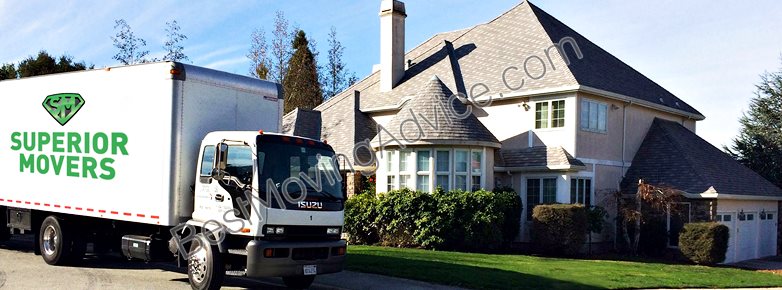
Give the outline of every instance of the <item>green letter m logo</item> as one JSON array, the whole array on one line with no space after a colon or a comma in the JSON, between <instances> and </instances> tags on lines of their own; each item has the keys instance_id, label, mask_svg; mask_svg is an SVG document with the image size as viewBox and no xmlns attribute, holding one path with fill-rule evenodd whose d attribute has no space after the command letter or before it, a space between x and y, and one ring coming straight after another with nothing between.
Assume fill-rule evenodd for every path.
<instances>
[{"instance_id":1,"label":"green letter m logo","mask_svg":"<svg viewBox=\"0 0 782 290\"><path fill-rule=\"evenodd\" d=\"M79 94L71 93L64 93L60 94L48 95L43 102L43 106L54 119L63 126L77 113L84 103L84 99Z\"/></svg>"}]
</instances>

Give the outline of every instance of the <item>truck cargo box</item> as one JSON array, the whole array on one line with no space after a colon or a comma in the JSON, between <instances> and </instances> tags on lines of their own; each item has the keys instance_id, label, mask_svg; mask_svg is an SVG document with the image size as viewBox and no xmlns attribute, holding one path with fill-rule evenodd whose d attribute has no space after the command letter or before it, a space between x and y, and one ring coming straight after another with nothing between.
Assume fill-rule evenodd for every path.
<instances>
[{"instance_id":1,"label":"truck cargo box","mask_svg":"<svg viewBox=\"0 0 782 290\"><path fill-rule=\"evenodd\" d=\"M0 81L0 97L6 110L0 117L0 174L7 184L0 191L0 204L5 206L159 225L173 226L188 219L193 210L193 187L200 141L208 132L258 130L276 132L280 128L283 104L279 87L274 83L199 67L170 62L100 69L4 81Z\"/></svg>"}]
</instances>

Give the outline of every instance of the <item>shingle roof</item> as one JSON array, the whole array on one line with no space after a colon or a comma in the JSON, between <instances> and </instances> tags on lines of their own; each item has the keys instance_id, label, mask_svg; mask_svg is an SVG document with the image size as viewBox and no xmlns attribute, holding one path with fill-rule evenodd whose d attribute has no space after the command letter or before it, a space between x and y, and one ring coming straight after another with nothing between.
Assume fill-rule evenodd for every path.
<instances>
[{"instance_id":1,"label":"shingle roof","mask_svg":"<svg viewBox=\"0 0 782 290\"><path fill-rule=\"evenodd\" d=\"M712 145L678 123L656 118L653 123L635 156L622 184L623 191L627 193L635 193L638 179L643 179L650 184L667 185L687 193L696 194L714 191L719 194L766 196L782 196L782 190L751 170L741 164L728 155Z\"/></svg>"},{"instance_id":2,"label":"shingle roof","mask_svg":"<svg viewBox=\"0 0 782 290\"><path fill-rule=\"evenodd\" d=\"M552 169L560 169L583 168L585 164L568 153L564 148L560 147L535 146L521 149L499 149L495 155L495 167L508 168L523 170L524 168L535 169L547 168Z\"/></svg>"},{"instance_id":3,"label":"shingle roof","mask_svg":"<svg viewBox=\"0 0 782 290\"><path fill-rule=\"evenodd\" d=\"M405 103L401 110L391 119L385 128L388 132L380 130L372 141L372 146L376 148L381 146L434 144L441 145L473 145L499 148L500 144L497 138L471 113L463 117L458 115L466 112L467 108L462 102L455 98L451 99L453 92L435 75L426 85L422 87L417 95Z\"/></svg>"},{"instance_id":4,"label":"shingle roof","mask_svg":"<svg viewBox=\"0 0 782 290\"><path fill-rule=\"evenodd\" d=\"M321 112L319 111L296 108L284 116L282 122L282 133L292 135L305 137L317 140L321 138Z\"/></svg>"},{"instance_id":5,"label":"shingle roof","mask_svg":"<svg viewBox=\"0 0 782 290\"><path fill-rule=\"evenodd\" d=\"M471 86L481 83L490 88L492 94L506 94L580 85L627 96L699 116L699 112L657 84L553 17L526 0L489 22L465 29L438 34L407 53L404 58L414 64L406 70L404 77L391 92L379 93L379 72L374 72L360 82L359 88L365 96L359 107L364 111L398 105L404 97L415 95L417 89L425 85L430 75L438 75L449 87L459 79L465 83L468 93ZM507 88L502 78L504 69L513 66L523 69L524 60L533 55L543 59L546 64L545 74L537 80L518 74L508 73L509 84L515 85L525 78L524 88L515 91ZM570 45L564 45L570 65L550 47L566 37L573 37L584 56L579 60ZM452 43L460 70L458 75L454 74L444 40ZM531 75L544 73L538 66L529 65ZM551 56L550 63L545 52L548 48ZM352 89L342 93L352 94Z\"/></svg>"}]
</instances>

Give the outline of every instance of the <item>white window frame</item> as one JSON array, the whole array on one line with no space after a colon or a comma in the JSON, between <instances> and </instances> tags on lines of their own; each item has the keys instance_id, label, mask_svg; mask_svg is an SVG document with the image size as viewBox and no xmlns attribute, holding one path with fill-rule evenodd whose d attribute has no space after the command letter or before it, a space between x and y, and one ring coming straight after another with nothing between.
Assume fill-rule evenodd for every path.
<instances>
[{"instance_id":1,"label":"white window frame","mask_svg":"<svg viewBox=\"0 0 782 290\"><path fill-rule=\"evenodd\" d=\"M454 157L453 150L451 149L434 148L433 163L434 178L432 182L433 188L437 188L437 177L443 175L447 176L448 182L447 180L448 191L453 190L453 171L454 167L453 162ZM438 171L437 166L438 159L437 154L439 152L448 152L448 166L447 171Z\"/></svg>"},{"instance_id":2,"label":"white window frame","mask_svg":"<svg viewBox=\"0 0 782 290\"><path fill-rule=\"evenodd\" d=\"M396 188L400 189L407 188L411 190L416 190L415 169L415 158L413 150L399 150L397 161L398 187ZM406 166L406 170L402 172L402 161L404 160ZM407 183L406 181L403 188L402 177L407 176ZM409 155L405 160L402 155Z\"/></svg>"},{"instance_id":3,"label":"white window frame","mask_svg":"<svg viewBox=\"0 0 782 290\"><path fill-rule=\"evenodd\" d=\"M525 211L524 221L531 221L531 211L533 210L533 207L529 206L528 202L529 198L528 186L530 180L538 180L539 182L538 202L535 205L543 204L544 192L544 184L543 180L550 179L554 179L555 189L555 198L554 202L556 203L556 199L558 194L559 177L555 176L531 176L524 179L525 181L523 191L524 189L525 194L523 202L523 207ZM526 219L529 215L530 219Z\"/></svg>"},{"instance_id":4,"label":"white window frame","mask_svg":"<svg viewBox=\"0 0 782 290\"><path fill-rule=\"evenodd\" d=\"M564 99L552 99L554 100L539 101L535 102L533 109L534 109L533 118L533 128L536 130L557 130L565 128L567 123L567 101ZM563 102L563 122L562 126L557 127L553 127L554 110L553 105L555 102L559 102ZM538 104L542 104L547 103L547 111L545 112L547 117L546 123L546 127L542 127L538 128L537 123L538 123L537 112Z\"/></svg>"},{"instance_id":5,"label":"white window frame","mask_svg":"<svg viewBox=\"0 0 782 290\"><path fill-rule=\"evenodd\" d=\"M579 112L579 126L580 130L588 132L599 133L607 133L608 117L608 109L609 107L607 103L585 98L581 100L581 106ZM590 103L596 105L597 111L595 114L595 118L596 128L590 128L591 116ZM600 109L601 107L605 108L603 118L603 125L604 129L600 130ZM586 124L584 124L584 119L585 107L586 109Z\"/></svg>"},{"instance_id":6,"label":"white window frame","mask_svg":"<svg viewBox=\"0 0 782 290\"><path fill-rule=\"evenodd\" d=\"M475 186L473 183L473 177L478 176L479 178L478 190L483 189L485 184L485 174L483 174L485 170L485 154L486 156L485 150L481 149L474 149L469 152L468 158L468 170L469 174L468 189L472 191ZM472 168L472 158L474 153L480 154L480 166L478 174L474 174Z\"/></svg>"},{"instance_id":7,"label":"white window frame","mask_svg":"<svg viewBox=\"0 0 782 290\"><path fill-rule=\"evenodd\" d=\"M465 188L462 190L469 191L470 189L470 166L471 150L467 149L454 149L452 158L453 162L453 185L452 189L456 189L457 183L456 185L457 176L465 176ZM465 163L466 161L466 167L464 172L457 172L457 161L456 156L458 152L466 153L466 158ZM461 189L463 188L458 188Z\"/></svg>"},{"instance_id":8,"label":"white window frame","mask_svg":"<svg viewBox=\"0 0 782 290\"><path fill-rule=\"evenodd\" d=\"M433 192L433 177L432 173L433 169L433 162L434 158L432 155L432 147L427 149L416 149L413 154L415 168L416 174L415 186L416 190L421 190L419 189L418 178L420 176L427 176L429 179L429 184L424 191L427 192ZM428 160L429 168L419 168L418 165L419 158L418 154L421 152L428 152L429 154Z\"/></svg>"}]
</instances>

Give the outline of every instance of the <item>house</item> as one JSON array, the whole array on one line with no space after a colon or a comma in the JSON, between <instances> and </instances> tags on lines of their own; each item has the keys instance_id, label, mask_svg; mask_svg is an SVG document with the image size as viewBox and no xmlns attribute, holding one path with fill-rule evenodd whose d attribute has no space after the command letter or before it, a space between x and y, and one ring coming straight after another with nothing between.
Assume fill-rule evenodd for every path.
<instances>
[{"instance_id":1,"label":"house","mask_svg":"<svg viewBox=\"0 0 782 290\"><path fill-rule=\"evenodd\" d=\"M602 206L616 213L615 193L623 189L632 191L632 181L643 177L651 182L679 186L692 200L685 221L712 220L730 223L734 231L731 250L737 260L777 254L777 235L769 236L762 223L776 228L782 191L737 163L695 135L696 123L705 118L699 111L531 3L524 1L489 22L460 30L437 34L408 52L404 51L406 9L401 1L382 0L380 13L381 31L380 63L372 73L316 108L322 115L321 136L338 151L349 194L360 190L361 171L375 173L378 193L404 187L430 192L436 188L471 190L510 186L519 193L524 205L523 221L519 242L529 242L531 210L537 203L577 203ZM615 227L609 227L593 246L613 247L616 238ZM746 220L754 220L757 228L744 230ZM672 222L667 225L675 231L679 224Z\"/></svg>"}]
</instances>

